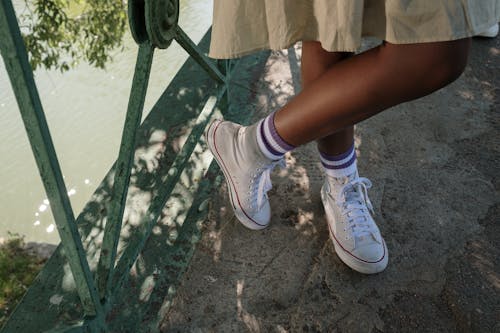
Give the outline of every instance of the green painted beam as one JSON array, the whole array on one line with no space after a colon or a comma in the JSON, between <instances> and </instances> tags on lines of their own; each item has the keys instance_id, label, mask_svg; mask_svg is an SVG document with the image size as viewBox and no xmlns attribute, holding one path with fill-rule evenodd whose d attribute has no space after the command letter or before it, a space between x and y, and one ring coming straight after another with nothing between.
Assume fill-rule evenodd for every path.
<instances>
[{"instance_id":1,"label":"green painted beam","mask_svg":"<svg viewBox=\"0 0 500 333\"><path fill-rule=\"evenodd\" d=\"M219 83L224 84L227 82L227 78L207 56L203 53L200 50L192 41L186 33L178 25L177 27L175 39L204 70L215 80Z\"/></svg>"},{"instance_id":2,"label":"green painted beam","mask_svg":"<svg viewBox=\"0 0 500 333\"><path fill-rule=\"evenodd\" d=\"M112 307L121 309L108 324L112 331L159 332L161 324L169 310L183 275L189 264L202 231L211 196L223 180L216 163L212 163L197 185L196 163L191 162L200 156L196 148L183 173L195 176L193 181L188 177L181 177L165 206L160 219L139 255L121 290L127 290L127 293L117 293ZM227 105L224 97L216 107L221 108L224 118L243 123L248 123L258 108L253 102L259 98L254 94L253 86L263 71L268 52L242 59L235 70L231 84L232 95L230 99L235 105ZM201 138L199 144L205 148L204 138Z\"/></svg>"},{"instance_id":3,"label":"green painted beam","mask_svg":"<svg viewBox=\"0 0 500 333\"><path fill-rule=\"evenodd\" d=\"M186 167L192 167L194 162L190 159L202 136L207 125L213 118L216 108L217 103L221 100L226 90L224 85L219 90L218 96L210 96L201 112L194 123L190 133L180 152L177 154L170 168L162 178L159 184L159 190L148 209L141 219L138 232L133 234L128 241L129 245L125 249L116 266L115 273L115 278L113 282L112 294L117 293L130 268L136 260L138 255L149 237L153 228L156 224L163 210L175 187L182 175L186 176L185 171ZM199 171L202 166L198 166L197 170L191 170L190 176ZM222 117L219 111L218 118ZM208 165L203 166L207 169Z\"/></svg>"},{"instance_id":4,"label":"green painted beam","mask_svg":"<svg viewBox=\"0 0 500 333\"><path fill-rule=\"evenodd\" d=\"M131 292L118 294L115 307L123 307L123 310L115 320L109 323L110 330L116 332L128 331L139 332L158 332L160 326L171 306L178 286L194 254L196 245L202 235L203 227L209 208L207 202L213 194L214 190L222 183L223 179L219 174L219 166L213 161L208 168L195 190L186 192L188 184L180 182L173 193L173 198L181 196L186 200L186 208L181 214L168 217L164 217L163 223L171 224L171 233L168 237L172 239L170 244L165 244L163 235L153 235L149 238L145 248L141 253L141 261L144 266L141 273L135 276L131 276L126 286ZM136 299L139 294L141 299Z\"/></svg>"},{"instance_id":5,"label":"green painted beam","mask_svg":"<svg viewBox=\"0 0 500 333\"><path fill-rule=\"evenodd\" d=\"M214 162L206 172L208 163L206 147L200 134L206 124L219 107L224 113L224 118L245 123L255 109L251 101L255 96L250 86L261 75L268 53L243 58L233 78L231 98L237 105L229 108L220 91L226 87L215 84L191 57L186 62L138 129L135 149L137 159L133 167L136 171L131 181L134 192L128 194L128 204L133 204L135 194L152 196L145 209L147 214L161 205L160 197L165 194L165 187L172 186L169 177L179 178L162 211L162 224L155 224L155 218L142 218L139 225L126 220L119 240L120 248L116 270L120 270L135 259L133 272L124 269L124 276L114 276L123 280L123 286L107 301L105 322L107 331L151 332L158 331L158 326L169 306L183 273L188 265L201 231L201 223L206 213L206 201L221 179ZM64 261L64 248L59 246L1 332L43 332L55 329L59 332L94 332L102 330L102 321L84 317L83 310L78 298L71 271ZM116 165L115 164L78 217L77 222L90 265L93 270L97 265L100 242L109 212ZM148 151L160 143L166 149L157 157L157 167L152 170L142 168L140 150ZM151 232L147 240L139 235L152 226L160 228L163 233ZM143 287L154 281L155 285L151 294L145 300ZM173 172L174 165L183 166L183 159L179 154L189 157L184 169ZM202 51L208 47L209 37L208 33L201 42ZM159 141L150 142L153 137L158 138L157 133L164 133L165 137ZM176 202L183 204L182 209L175 209ZM214 98L209 96L216 96L217 106L213 109ZM195 140L194 151L189 148ZM146 242L143 246L134 242Z\"/></svg>"},{"instance_id":6,"label":"green painted beam","mask_svg":"<svg viewBox=\"0 0 500 333\"><path fill-rule=\"evenodd\" d=\"M115 166L115 173L111 207L105 227L104 235L97 273L97 282L101 299L109 295L113 278L117 249L126 201L130 179L131 171L133 164L137 130L140 124L148 85L154 51L154 47L148 42L144 42L139 47L135 70L132 85L122 137L118 159Z\"/></svg>"},{"instance_id":7,"label":"green painted beam","mask_svg":"<svg viewBox=\"0 0 500 333\"><path fill-rule=\"evenodd\" d=\"M71 206L49 130L28 59L27 52L21 36L14 10L10 0L1 0L0 7L0 49L17 101L44 187L47 194L62 243L65 250L65 254L78 287L78 291L85 313L91 317L102 313L97 293L75 222Z\"/></svg>"}]
</instances>

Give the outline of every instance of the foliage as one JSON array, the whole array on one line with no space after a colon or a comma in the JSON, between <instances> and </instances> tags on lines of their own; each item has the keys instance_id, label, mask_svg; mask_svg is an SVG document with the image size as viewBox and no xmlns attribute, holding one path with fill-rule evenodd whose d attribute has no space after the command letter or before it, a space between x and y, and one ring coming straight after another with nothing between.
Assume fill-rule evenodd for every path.
<instances>
[{"instance_id":1,"label":"foliage","mask_svg":"<svg viewBox=\"0 0 500 333\"><path fill-rule=\"evenodd\" d=\"M0 245L0 327L3 325L12 311L23 296L27 289L31 284L43 265L45 260L40 259L24 250L24 242L23 238L11 233L9 238L5 243Z\"/></svg>"},{"instance_id":2,"label":"foliage","mask_svg":"<svg viewBox=\"0 0 500 333\"><path fill-rule=\"evenodd\" d=\"M121 0L25 0L26 9L21 16L20 20L23 26L22 33L29 53L31 65L35 69L41 66L50 69L68 70L80 61L85 61L98 68L104 68L107 61L111 58L110 52L121 44L126 25L126 6Z\"/></svg>"}]
</instances>

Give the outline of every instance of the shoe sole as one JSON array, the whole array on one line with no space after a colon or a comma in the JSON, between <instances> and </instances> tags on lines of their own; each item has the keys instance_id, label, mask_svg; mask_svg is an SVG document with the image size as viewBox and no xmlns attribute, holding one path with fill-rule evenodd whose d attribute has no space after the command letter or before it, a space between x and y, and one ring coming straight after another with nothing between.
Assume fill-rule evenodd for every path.
<instances>
[{"instance_id":1,"label":"shoe sole","mask_svg":"<svg viewBox=\"0 0 500 333\"><path fill-rule=\"evenodd\" d=\"M218 151L217 146L215 140L215 134L219 125L224 121L216 120L210 124L208 129L205 134L206 141L212 153L218 164L222 170L225 177L229 192L229 196L236 218L246 227L252 230L261 230L267 227L270 224L261 224L251 219L245 211L241 206L238 194L236 188L223 160Z\"/></svg>"},{"instance_id":2,"label":"shoe sole","mask_svg":"<svg viewBox=\"0 0 500 333\"><path fill-rule=\"evenodd\" d=\"M348 266L352 269L361 273L366 274L374 274L382 272L387 266L388 262L388 250L386 245L385 240L382 239L384 249L384 253L380 259L376 261L367 261L357 257L346 249L344 249L338 240L335 236L332 229L330 225L327 221L330 237L334 245L335 251L340 259ZM327 208L327 199L323 189L322 188L321 193L322 202L325 208L325 212L327 216L327 219L335 220L333 215Z\"/></svg>"}]
</instances>

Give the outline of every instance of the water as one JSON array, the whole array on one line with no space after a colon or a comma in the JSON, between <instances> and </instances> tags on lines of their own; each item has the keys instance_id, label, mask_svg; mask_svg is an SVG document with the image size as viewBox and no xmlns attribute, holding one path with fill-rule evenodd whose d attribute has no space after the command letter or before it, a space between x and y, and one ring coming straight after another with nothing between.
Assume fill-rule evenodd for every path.
<instances>
[{"instance_id":1,"label":"water","mask_svg":"<svg viewBox=\"0 0 500 333\"><path fill-rule=\"evenodd\" d=\"M56 71L36 70L35 78L66 184L75 216L79 213L117 157L137 52L137 46L127 31L123 50L116 51L113 62L108 65L106 70L98 70L84 64L63 74ZM0 58L0 170L0 238L7 236L8 232L24 235L27 241L58 243L59 238L20 115L1 57ZM145 106L144 118L175 74L187 58L186 52L174 42L167 50L156 50ZM212 1L200 0L181 0L179 24L197 44L211 24L212 10ZM13 1L17 8L22 7L23 1Z\"/></svg>"}]
</instances>

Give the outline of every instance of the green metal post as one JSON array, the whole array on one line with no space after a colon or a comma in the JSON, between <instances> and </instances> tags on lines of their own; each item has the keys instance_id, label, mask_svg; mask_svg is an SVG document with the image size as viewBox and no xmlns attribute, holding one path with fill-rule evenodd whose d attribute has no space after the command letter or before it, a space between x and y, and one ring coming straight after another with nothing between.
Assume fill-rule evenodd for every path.
<instances>
[{"instance_id":1,"label":"green metal post","mask_svg":"<svg viewBox=\"0 0 500 333\"><path fill-rule=\"evenodd\" d=\"M28 59L27 52L21 36L14 9L10 0L1 0L0 11L0 49L19 107L34 155L51 207L64 250L76 283L77 288L86 316L102 315L102 310L77 227L67 192L41 103Z\"/></svg>"},{"instance_id":2,"label":"green metal post","mask_svg":"<svg viewBox=\"0 0 500 333\"><path fill-rule=\"evenodd\" d=\"M186 33L177 25L175 39L189 54L209 75L215 80L219 83L224 84L226 83L226 79L225 75L221 73L219 69L206 57L192 41Z\"/></svg>"},{"instance_id":3,"label":"green metal post","mask_svg":"<svg viewBox=\"0 0 500 333\"><path fill-rule=\"evenodd\" d=\"M150 73L154 51L152 44L148 41L141 44L139 48L134 76L128 106L119 154L116 164L112 197L111 206L105 228L103 242L98 265L97 278L97 282L100 295L102 300L109 295L111 288L118 244L126 201L130 179L131 170L133 163L137 129L140 124Z\"/></svg>"},{"instance_id":4,"label":"green metal post","mask_svg":"<svg viewBox=\"0 0 500 333\"><path fill-rule=\"evenodd\" d=\"M123 281L127 276L127 274L150 235L152 229L157 222L163 208L179 179L188 162L189 158L193 152L214 112L216 105L222 98L226 92L225 86L222 86L217 97L213 96L208 100L200 114L188 138L169 169L168 176L163 179L159 188L159 192L152 201L147 213L144 215L139 224L141 228L139 232L130 236L129 245L124 252L117 264L115 271L116 277L114 280L112 292L114 294L118 289Z\"/></svg>"}]
</instances>

